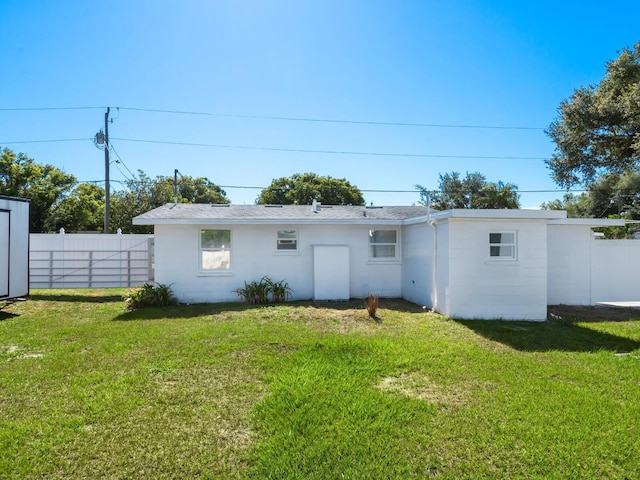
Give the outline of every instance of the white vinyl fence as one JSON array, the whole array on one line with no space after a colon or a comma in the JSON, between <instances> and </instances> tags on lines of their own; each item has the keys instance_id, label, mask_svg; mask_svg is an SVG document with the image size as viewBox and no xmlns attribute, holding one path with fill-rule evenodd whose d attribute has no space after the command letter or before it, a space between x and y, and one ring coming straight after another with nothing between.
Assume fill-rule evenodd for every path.
<instances>
[{"instance_id":1,"label":"white vinyl fence","mask_svg":"<svg viewBox=\"0 0 640 480\"><path fill-rule=\"evenodd\" d=\"M30 288L97 288L132 287L153 280L153 237L149 235L129 234L61 234L30 234L29 262Z\"/></svg>"},{"instance_id":2,"label":"white vinyl fence","mask_svg":"<svg viewBox=\"0 0 640 480\"><path fill-rule=\"evenodd\" d=\"M593 303L603 301L640 301L640 240L594 240L592 244L591 283Z\"/></svg>"}]
</instances>

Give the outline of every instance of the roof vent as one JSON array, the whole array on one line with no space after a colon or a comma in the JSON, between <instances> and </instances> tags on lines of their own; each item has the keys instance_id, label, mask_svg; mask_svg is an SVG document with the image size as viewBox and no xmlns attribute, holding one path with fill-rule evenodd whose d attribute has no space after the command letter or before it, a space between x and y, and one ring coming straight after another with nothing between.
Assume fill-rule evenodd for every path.
<instances>
[{"instance_id":1,"label":"roof vent","mask_svg":"<svg viewBox=\"0 0 640 480\"><path fill-rule=\"evenodd\" d=\"M322 204L316 200L314 199L312 203L312 210L316 213L321 211Z\"/></svg>"}]
</instances>

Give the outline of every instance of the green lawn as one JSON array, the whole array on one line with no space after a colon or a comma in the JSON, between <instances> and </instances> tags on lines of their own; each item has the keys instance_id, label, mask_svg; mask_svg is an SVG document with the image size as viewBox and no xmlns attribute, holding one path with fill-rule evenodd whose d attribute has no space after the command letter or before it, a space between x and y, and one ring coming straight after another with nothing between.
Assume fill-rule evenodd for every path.
<instances>
[{"instance_id":1,"label":"green lawn","mask_svg":"<svg viewBox=\"0 0 640 480\"><path fill-rule=\"evenodd\" d=\"M0 478L297 478L301 479L464 478L640 478L640 310L616 321L567 319L544 323L453 321L401 301L381 301L381 324L369 319L361 303L296 303L278 306L197 305L125 311L119 290L58 291L46 290L0 311Z\"/></svg>"}]
</instances>

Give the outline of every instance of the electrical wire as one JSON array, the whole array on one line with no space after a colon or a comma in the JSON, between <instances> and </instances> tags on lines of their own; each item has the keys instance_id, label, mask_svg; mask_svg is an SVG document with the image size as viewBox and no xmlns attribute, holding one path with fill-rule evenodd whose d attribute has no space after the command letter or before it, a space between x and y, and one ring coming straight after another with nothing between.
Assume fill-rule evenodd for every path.
<instances>
[{"instance_id":1,"label":"electrical wire","mask_svg":"<svg viewBox=\"0 0 640 480\"><path fill-rule=\"evenodd\" d=\"M16 141L10 141L8 142L0 141L0 145L24 144L48 143L65 142L72 142L85 141L90 140L88 141L93 141L93 137L89 138L85 138L63 139L54 139L38 140Z\"/></svg>"},{"instance_id":2,"label":"electrical wire","mask_svg":"<svg viewBox=\"0 0 640 480\"><path fill-rule=\"evenodd\" d=\"M546 160L547 157L502 156L451 155L429 154L394 153L390 152L368 152L350 151L288 148L266 147L258 147L235 145L209 144L205 143L185 142L157 140L134 139L122 138L114 138L115 140L140 143L144 143L185 146L230 149L236 149L260 151L271 151L297 153L311 153L341 155L370 156L395 157L422 158L447 158L470 159L522 160Z\"/></svg>"},{"instance_id":3,"label":"electrical wire","mask_svg":"<svg viewBox=\"0 0 640 480\"><path fill-rule=\"evenodd\" d=\"M115 154L119 161L129 173L134 179L136 175L130 170L116 150L114 146L112 141L110 139L109 146L110 152L112 152ZM122 171L121 172L125 178L129 179ZM117 166L118 170L121 170L118 168Z\"/></svg>"},{"instance_id":4,"label":"electrical wire","mask_svg":"<svg viewBox=\"0 0 640 480\"><path fill-rule=\"evenodd\" d=\"M345 120L320 118L255 115L235 114L170 110L127 107L119 107L123 110L157 113L202 116L209 116L233 118L259 119L270 120L300 122L327 123L352 124L386 126L401 126L431 128L452 128L475 129L525 130L532 130L536 131L545 130L545 128L539 127L514 126L477 125L455 124L421 123L407 122L389 122L357 120Z\"/></svg>"},{"instance_id":5,"label":"electrical wire","mask_svg":"<svg viewBox=\"0 0 640 480\"><path fill-rule=\"evenodd\" d=\"M502 156L458 155L432 154L414 154L410 153L378 152L345 151L335 150L305 149L271 147L232 145L157 140L141 139L135 139L116 137L111 137L110 140L140 143L161 144L167 145L230 149L235 149L259 151L270 151L296 153L306 153L359 156L399 157L416 158L438 158L496 160L546 160L548 157ZM93 139L82 138L80 139L61 139L17 141L4 142L0 141L0 145L25 144L55 142L67 142L93 140Z\"/></svg>"},{"instance_id":6,"label":"electrical wire","mask_svg":"<svg viewBox=\"0 0 640 480\"><path fill-rule=\"evenodd\" d=\"M158 113L180 115L203 116L250 119L296 122L319 123L347 124L404 127L435 128L483 129L512 130L535 131L545 131L544 127L497 125L451 124L412 122L394 122L359 120L304 117L297 117L266 115L233 114L227 113L203 112L147 108L125 107L114 107L119 110L123 110L152 113ZM104 109L109 107L86 106L88 107L38 107L16 108L0 108L0 112L5 111L43 111Z\"/></svg>"},{"instance_id":7,"label":"electrical wire","mask_svg":"<svg viewBox=\"0 0 640 480\"><path fill-rule=\"evenodd\" d=\"M85 106L81 107L31 107L9 108L0 108L0 111L42 111L75 110L82 110L101 109L105 109L108 107L92 106Z\"/></svg>"}]
</instances>

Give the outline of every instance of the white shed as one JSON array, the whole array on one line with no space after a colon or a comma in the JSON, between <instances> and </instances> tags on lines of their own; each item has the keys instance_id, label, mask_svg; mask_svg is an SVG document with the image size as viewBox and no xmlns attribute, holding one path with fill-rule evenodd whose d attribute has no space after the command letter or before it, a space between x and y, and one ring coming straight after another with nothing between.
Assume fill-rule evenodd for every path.
<instances>
[{"instance_id":1,"label":"white shed","mask_svg":"<svg viewBox=\"0 0 640 480\"><path fill-rule=\"evenodd\" d=\"M29 291L29 201L22 199L0 196L0 300L6 300L28 295Z\"/></svg>"}]
</instances>

